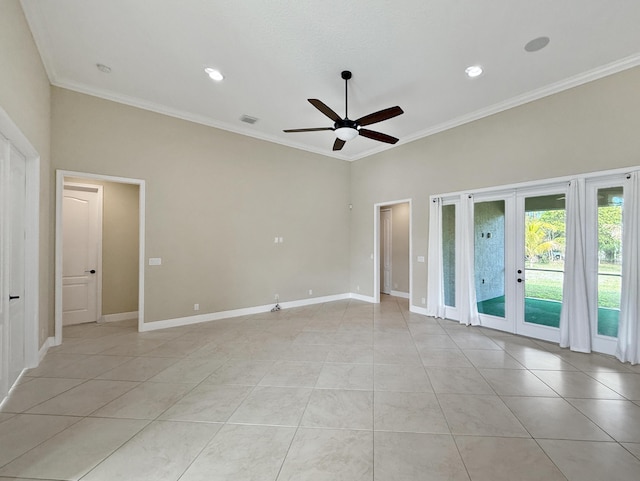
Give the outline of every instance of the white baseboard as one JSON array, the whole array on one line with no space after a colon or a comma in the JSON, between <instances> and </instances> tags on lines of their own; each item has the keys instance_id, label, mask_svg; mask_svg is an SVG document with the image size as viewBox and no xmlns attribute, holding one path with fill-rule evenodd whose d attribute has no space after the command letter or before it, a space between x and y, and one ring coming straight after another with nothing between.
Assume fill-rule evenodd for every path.
<instances>
[{"instance_id":1,"label":"white baseboard","mask_svg":"<svg viewBox=\"0 0 640 481\"><path fill-rule=\"evenodd\" d=\"M56 345L55 342L55 337L48 337L38 351L38 364L41 362L47 353L49 348ZM38 366L33 366L36 367Z\"/></svg>"},{"instance_id":2,"label":"white baseboard","mask_svg":"<svg viewBox=\"0 0 640 481\"><path fill-rule=\"evenodd\" d=\"M412 305L410 305L410 312L427 316L427 309L425 308Z\"/></svg>"},{"instance_id":3,"label":"white baseboard","mask_svg":"<svg viewBox=\"0 0 640 481\"><path fill-rule=\"evenodd\" d=\"M0 395L0 409L4 403L7 399L10 393L15 386L17 386L22 376L24 376L28 369L31 369L37 367L46 355L49 348L55 345L55 337L48 337L38 351L38 357L37 364L33 366L28 366L24 369L22 371L15 381L11 387L10 385L7 394L3 397L1 392Z\"/></svg>"},{"instance_id":4,"label":"white baseboard","mask_svg":"<svg viewBox=\"0 0 640 481\"><path fill-rule=\"evenodd\" d=\"M181 326L243 316L268 312L272 309L275 304L265 305L198 315L144 323L138 329L142 332ZM299 307L352 298L352 294L347 293L292 301L279 302L281 309Z\"/></svg>"},{"instance_id":5,"label":"white baseboard","mask_svg":"<svg viewBox=\"0 0 640 481\"><path fill-rule=\"evenodd\" d=\"M134 319L138 319L138 311L134 311L130 312L126 312L113 314L102 315L99 321L100 323L107 322L115 322Z\"/></svg>"},{"instance_id":6,"label":"white baseboard","mask_svg":"<svg viewBox=\"0 0 640 481\"><path fill-rule=\"evenodd\" d=\"M265 305L217 312L150 322L142 323L138 330L143 332L182 326L218 320L268 312L273 308L274 304ZM352 293L342 294L290 301L281 302L279 306L283 309L308 306L316 304L348 299L358 300L370 303L375 303L375 297ZM410 306L411 312L426 315L426 309L415 306ZM394 293L398 296L408 298L408 294L402 293ZM124 313L122 314L115 314L110 316L130 315L134 313ZM130 319L133 317L125 317L116 320L121 320Z\"/></svg>"},{"instance_id":7,"label":"white baseboard","mask_svg":"<svg viewBox=\"0 0 640 481\"><path fill-rule=\"evenodd\" d=\"M398 291L391 290L390 293L391 296L398 297L406 299L408 299L410 298L409 293Z\"/></svg>"},{"instance_id":8,"label":"white baseboard","mask_svg":"<svg viewBox=\"0 0 640 481\"><path fill-rule=\"evenodd\" d=\"M358 300L371 303L375 303L375 298L372 296L367 296L359 294L354 293L350 293L350 298L357 300Z\"/></svg>"}]
</instances>

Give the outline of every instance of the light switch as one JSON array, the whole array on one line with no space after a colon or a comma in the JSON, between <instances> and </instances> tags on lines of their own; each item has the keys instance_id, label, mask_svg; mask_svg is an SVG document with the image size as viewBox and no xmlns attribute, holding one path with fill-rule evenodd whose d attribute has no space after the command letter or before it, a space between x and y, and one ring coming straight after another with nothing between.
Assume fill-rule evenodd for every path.
<instances>
[{"instance_id":1,"label":"light switch","mask_svg":"<svg viewBox=\"0 0 640 481\"><path fill-rule=\"evenodd\" d=\"M417 259L418 262L420 262L424 263L425 261L425 257L423 256L418 256Z\"/></svg>"},{"instance_id":2,"label":"light switch","mask_svg":"<svg viewBox=\"0 0 640 481\"><path fill-rule=\"evenodd\" d=\"M149 264L150 266L155 265L161 265L162 263L162 259L160 258L149 258Z\"/></svg>"}]
</instances>

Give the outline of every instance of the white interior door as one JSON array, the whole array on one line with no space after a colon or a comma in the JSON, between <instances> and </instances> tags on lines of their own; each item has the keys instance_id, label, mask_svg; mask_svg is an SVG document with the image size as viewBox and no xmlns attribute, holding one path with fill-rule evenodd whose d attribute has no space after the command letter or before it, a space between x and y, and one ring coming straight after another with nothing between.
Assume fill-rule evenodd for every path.
<instances>
[{"instance_id":1,"label":"white interior door","mask_svg":"<svg viewBox=\"0 0 640 481\"><path fill-rule=\"evenodd\" d=\"M101 264L101 255L100 250L101 242L102 186L95 186L75 184L65 184L63 199L63 286L62 290L63 314L63 325L70 325L97 321L100 313L99 305L100 301L99 286L99 280Z\"/></svg>"},{"instance_id":2,"label":"white interior door","mask_svg":"<svg viewBox=\"0 0 640 481\"><path fill-rule=\"evenodd\" d=\"M385 294L391 294L392 280L391 282L392 268L392 215L390 209L380 210L381 224L381 233L380 235L382 247L381 252L381 292Z\"/></svg>"},{"instance_id":3,"label":"white interior door","mask_svg":"<svg viewBox=\"0 0 640 481\"><path fill-rule=\"evenodd\" d=\"M2 362L2 394L13 384L26 366L25 343L25 326L26 322L25 309L25 260L26 174L26 160L20 153L7 143L3 143L0 158L2 169L0 181L6 194L2 196L2 207L0 218L2 222L1 235L1 243L4 267L2 271L2 299L0 303L2 314L1 344Z\"/></svg>"}]
</instances>

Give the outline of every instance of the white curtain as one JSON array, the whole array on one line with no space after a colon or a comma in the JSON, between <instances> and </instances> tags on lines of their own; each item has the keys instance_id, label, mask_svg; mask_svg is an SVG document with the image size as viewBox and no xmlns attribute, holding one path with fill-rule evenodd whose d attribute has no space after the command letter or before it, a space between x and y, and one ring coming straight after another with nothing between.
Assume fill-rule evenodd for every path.
<instances>
[{"instance_id":1,"label":"white curtain","mask_svg":"<svg viewBox=\"0 0 640 481\"><path fill-rule=\"evenodd\" d=\"M640 285L638 277L640 269L640 198L638 172L630 174L624 186L622 258L623 259L620 313L617 350L616 355L620 361L640 364Z\"/></svg>"},{"instance_id":2,"label":"white curtain","mask_svg":"<svg viewBox=\"0 0 640 481\"><path fill-rule=\"evenodd\" d=\"M585 249L586 231L585 179L577 179L570 182L566 198L566 226L565 271L563 283L563 299L560 320L560 347L568 347L573 351L587 353L591 351L590 316L588 292L589 293L586 266L586 253Z\"/></svg>"},{"instance_id":3,"label":"white curtain","mask_svg":"<svg viewBox=\"0 0 640 481\"><path fill-rule=\"evenodd\" d=\"M444 288L443 283L443 257L442 234L442 198L433 198L430 205L428 252L428 267L427 310L427 315L440 318L445 318Z\"/></svg>"},{"instance_id":4,"label":"white curtain","mask_svg":"<svg viewBox=\"0 0 640 481\"><path fill-rule=\"evenodd\" d=\"M459 304L460 314L460 323L468 325L479 325L480 321L477 306L477 302L475 284L475 268L474 245L475 234L474 223L474 205L473 196L469 194L462 194L460 203L461 235L460 269L461 275L461 299Z\"/></svg>"}]
</instances>

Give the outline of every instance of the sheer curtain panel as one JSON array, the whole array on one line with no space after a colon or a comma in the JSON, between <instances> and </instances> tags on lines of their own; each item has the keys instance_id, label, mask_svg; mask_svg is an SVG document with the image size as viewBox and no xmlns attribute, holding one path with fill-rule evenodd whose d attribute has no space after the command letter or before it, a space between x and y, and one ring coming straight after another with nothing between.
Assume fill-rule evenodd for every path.
<instances>
[{"instance_id":1,"label":"sheer curtain panel","mask_svg":"<svg viewBox=\"0 0 640 481\"><path fill-rule=\"evenodd\" d=\"M639 240L640 234L640 199L638 170L629 175L624 186L623 226L622 253L622 278L618 342L616 355L620 361L640 364L640 284L638 278L638 274L640 270L640 244Z\"/></svg>"},{"instance_id":2,"label":"sheer curtain panel","mask_svg":"<svg viewBox=\"0 0 640 481\"><path fill-rule=\"evenodd\" d=\"M479 314L477 308L477 301L475 284L474 227L474 203L473 196L469 194L462 194L460 208L461 212L461 240L460 275L461 291L460 314L460 323L468 325L480 325Z\"/></svg>"},{"instance_id":3,"label":"sheer curtain panel","mask_svg":"<svg viewBox=\"0 0 640 481\"><path fill-rule=\"evenodd\" d=\"M566 227L565 270L563 284L563 297L560 320L560 346L569 348L573 351L587 353L591 352L590 317L585 245L586 237L586 230L585 179L577 179L570 182L566 198Z\"/></svg>"}]
</instances>

